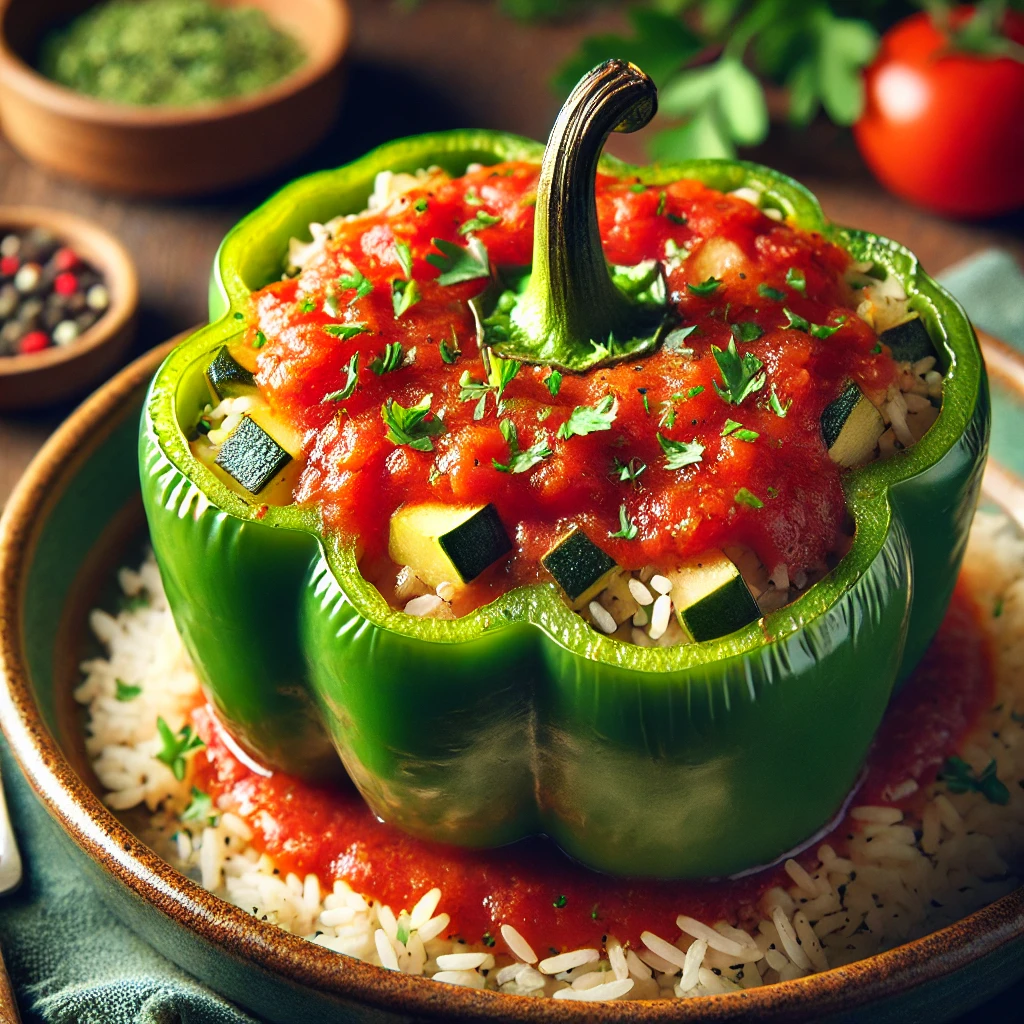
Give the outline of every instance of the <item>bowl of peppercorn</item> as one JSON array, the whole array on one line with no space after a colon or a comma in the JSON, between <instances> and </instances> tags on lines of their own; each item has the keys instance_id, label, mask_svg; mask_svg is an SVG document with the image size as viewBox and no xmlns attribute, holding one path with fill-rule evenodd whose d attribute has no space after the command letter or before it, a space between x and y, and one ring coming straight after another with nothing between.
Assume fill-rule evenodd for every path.
<instances>
[{"instance_id":1,"label":"bowl of peppercorn","mask_svg":"<svg viewBox=\"0 0 1024 1024\"><path fill-rule=\"evenodd\" d=\"M326 136L336 121L344 86L343 60L349 41L349 12L346 0L77 0L0 0L0 116L6 137L26 158L58 174L118 193L166 197L207 194L260 178L290 163Z\"/></svg>"},{"instance_id":2,"label":"bowl of peppercorn","mask_svg":"<svg viewBox=\"0 0 1024 1024\"><path fill-rule=\"evenodd\" d=\"M119 240L94 223L67 212L29 207L0 207L0 413L46 406L81 395L120 365L134 337L138 290L134 264Z\"/></svg>"}]
</instances>

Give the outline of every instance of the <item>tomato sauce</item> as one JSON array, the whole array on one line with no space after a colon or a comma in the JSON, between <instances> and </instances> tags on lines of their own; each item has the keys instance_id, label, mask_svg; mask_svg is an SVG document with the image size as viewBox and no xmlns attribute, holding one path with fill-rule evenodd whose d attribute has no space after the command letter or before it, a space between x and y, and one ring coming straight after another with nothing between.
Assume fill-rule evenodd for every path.
<instances>
[{"instance_id":1,"label":"tomato sauce","mask_svg":"<svg viewBox=\"0 0 1024 1024\"><path fill-rule=\"evenodd\" d=\"M782 867L771 867L739 879L710 882L674 882L615 878L594 872L565 857L549 840L538 838L493 850L468 850L421 841L377 820L351 785L316 786L278 772L263 776L245 765L226 746L208 705L194 712L196 727L208 746L196 755L197 785L211 794L219 808L240 814L254 830L253 846L271 856L283 872L316 873L325 887L339 879L396 909L408 909L435 884L443 890L441 909L452 917L449 932L474 943L493 938L501 949L500 923L513 924L540 955L599 944L607 934L635 945L644 929L663 935L676 935L675 918L682 912L709 923L722 919L743 923L762 892L776 884L790 884ZM990 705L994 688L989 644L976 607L963 585L957 589L943 625L920 665L888 710L870 754L855 803L890 804L886 791L910 778L925 787ZM843 821L824 840L843 850L850 823ZM896 803L909 811L921 798L921 792ZM801 859L810 865L819 843L813 842Z\"/></svg>"},{"instance_id":2,"label":"tomato sauce","mask_svg":"<svg viewBox=\"0 0 1024 1024\"><path fill-rule=\"evenodd\" d=\"M404 504L435 501L457 505L493 502L515 545L510 557L490 569L470 588L474 605L540 577L540 558L570 523L579 524L627 570L733 543L751 546L770 572L783 562L791 573L820 567L834 546L845 513L840 474L820 439L820 415L850 378L878 400L897 377L896 364L855 310L858 298L843 280L851 258L824 238L771 219L752 204L685 179L660 188L600 175L596 207L607 260L630 266L654 258L663 261L670 306L682 327L694 327L680 351L664 346L652 356L565 378L553 396L547 367L523 365L505 391L502 418L514 422L521 449L543 440L554 453L526 472L511 475L494 468L510 457L492 395L481 418L473 418L477 400L460 400L460 376L485 377L468 300L482 290L485 279L441 286L437 267L426 260L438 238L466 245L459 228L483 213L497 222L473 230L494 267L527 265L531 259L537 166L513 163L473 170L460 178L432 177L382 210L344 221L327 247L295 278L274 283L253 294L248 338L259 345L257 382L276 414L305 433L305 465L294 498L320 506L326 526L357 538L368 561L386 557L389 517ZM427 395L444 428L428 452L388 441L380 409L387 398L410 407ZM738 405L725 402L716 388L724 382L711 347L724 350L737 334L739 354L752 353L764 364L765 384ZM616 413L610 429L559 439L557 431L577 406L592 406L612 394ZM407 244L420 299L396 319L391 283L408 275L396 243ZM704 445L702 462L677 470L667 468L659 437ZM404 345L404 365L378 376L369 364L396 340ZM344 388L351 357L359 353L356 387L343 402L324 398ZM787 309L810 324L839 329L823 339L791 326ZM366 327L348 341L332 337L323 328L338 323ZM619 538L621 506L638 531L634 539ZM646 467L633 482L616 470L631 460ZM338 285L357 270L368 284L359 290ZM698 288L712 276L722 282L708 295ZM729 419L758 436L728 433ZM323 311L329 295L336 297L335 317ZM744 488L762 504L736 500Z\"/></svg>"}]
</instances>

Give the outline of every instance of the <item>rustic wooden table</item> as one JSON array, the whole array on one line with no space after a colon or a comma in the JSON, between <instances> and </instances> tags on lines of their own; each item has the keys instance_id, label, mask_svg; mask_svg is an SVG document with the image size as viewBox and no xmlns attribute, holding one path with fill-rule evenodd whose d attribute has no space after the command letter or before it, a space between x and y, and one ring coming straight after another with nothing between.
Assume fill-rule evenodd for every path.
<instances>
[{"instance_id":1,"label":"rustic wooden table","mask_svg":"<svg viewBox=\"0 0 1024 1024\"><path fill-rule=\"evenodd\" d=\"M69 209L100 221L122 238L137 262L141 286L141 326L137 352L150 347L206 317L207 275L219 241L229 227L288 179L309 170L338 165L386 139L419 132L469 126L503 129L543 139L559 104L549 85L553 71L586 33L620 25L620 15L606 8L566 25L523 25L502 17L488 0L424 0L410 11L389 0L351 0L355 29L350 65L351 79L346 105L333 136L302 162L277 178L220 196L193 202L145 202L98 194L34 169L0 139L0 204L37 204ZM778 126L767 144L748 155L794 175L816 192L831 219L895 237L916 252L926 268L936 271L991 244L1009 248L1024 262L1024 215L981 224L955 224L910 207L879 189L860 160L849 134L823 122L800 134ZM41 413L0 419L0 506L38 447L69 410L62 408ZM614 137L610 149L627 159L643 160L640 137ZM979 1021L1009 1019L992 1006Z\"/></svg>"}]
</instances>

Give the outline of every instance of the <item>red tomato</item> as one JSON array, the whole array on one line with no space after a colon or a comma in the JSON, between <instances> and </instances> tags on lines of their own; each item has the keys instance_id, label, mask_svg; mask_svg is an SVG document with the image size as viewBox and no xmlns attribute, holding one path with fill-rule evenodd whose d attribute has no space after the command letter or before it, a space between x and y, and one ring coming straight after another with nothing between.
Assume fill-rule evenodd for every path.
<instances>
[{"instance_id":1,"label":"red tomato","mask_svg":"<svg viewBox=\"0 0 1024 1024\"><path fill-rule=\"evenodd\" d=\"M979 217L1008 212L1024 205L1024 61L950 49L950 43L924 12L900 22L884 35L877 57L866 73L866 110L853 129L860 151L879 180L891 191L915 203L944 214L961 217ZM1008 13L1004 25L1004 35L1024 46L1024 15ZM970 16L970 8L961 8L953 16L960 21Z\"/></svg>"}]
</instances>

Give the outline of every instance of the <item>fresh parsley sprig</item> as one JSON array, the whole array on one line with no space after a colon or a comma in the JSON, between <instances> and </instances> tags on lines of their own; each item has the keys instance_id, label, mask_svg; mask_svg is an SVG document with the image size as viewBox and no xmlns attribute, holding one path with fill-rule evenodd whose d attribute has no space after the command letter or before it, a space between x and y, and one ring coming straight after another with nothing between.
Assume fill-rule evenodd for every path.
<instances>
[{"instance_id":1,"label":"fresh parsley sprig","mask_svg":"<svg viewBox=\"0 0 1024 1024\"><path fill-rule=\"evenodd\" d=\"M371 333L369 328L365 323L355 322L344 324L328 324L323 327L324 332L333 337L340 340L345 341L364 333Z\"/></svg>"},{"instance_id":2,"label":"fresh parsley sprig","mask_svg":"<svg viewBox=\"0 0 1024 1024\"><path fill-rule=\"evenodd\" d=\"M336 402L348 399L354 392L358 378L358 368L359 352L353 354L346 369L346 380L343 387L324 396L323 402Z\"/></svg>"},{"instance_id":3,"label":"fresh parsley sprig","mask_svg":"<svg viewBox=\"0 0 1024 1024\"><path fill-rule=\"evenodd\" d=\"M493 467L500 472L512 474L520 474L526 472L554 454L544 437L540 436L533 444L524 450L520 449L516 428L510 420L503 420L500 425L510 449L510 457L508 463L501 463L496 459L492 458Z\"/></svg>"},{"instance_id":4,"label":"fresh parsley sprig","mask_svg":"<svg viewBox=\"0 0 1024 1024\"><path fill-rule=\"evenodd\" d=\"M595 406L578 406L573 409L567 420L558 427L557 436L562 439L567 439L573 436L584 436L597 432L611 429L617 414L617 403L614 395L608 394L597 402Z\"/></svg>"},{"instance_id":5,"label":"fresh parsley sprig","mask_svg":"<svg viewBox=\"0 0 1024 1024\"><path fill-rule=\"evenodd\" d=\"M628 540L634 540L638 534L638 527L635 523L631 521L627 513L626 504L621 504L619 512L619 519L620 527L618 531L608 533L610 538L616 538Z\"/></svg>"},{"instance_id":6,"label":"fresh parsley sprig","mask_svg":"<svg viewBox=\"0 0 1024 1024\"><path fill-rule=\"evenodd\" d=\"M392 283L392 298L394 318L399 319L413 306L420 302L422 298L417 282L413 280L394 279Z\"/></svg>"},{"instance_id":7,"label":"fresh parsley sprig","mask_svg":"<svg viewBox=\"0 0 1024 1024\"><path fill-rule=\"evenodd\" d=\"M500 223L502 219L500 216L494 216L480 210L472 219L463 223L458 229L458 233L463 236Z\"/></svg>"},{"instance_id":8,"label":"fresh parsley sprig","mask_svg":"<svg viewBox=\"0 0 1024 1024\"><path fill-rule=\"evenodd\" d=\"M354 290L355 294L348 300L348 306L352 305L358 300L363 298L372 293L373 285L358 268L353 268L352 272L341 276L337 283L339 288L344 291Z\"/></svg>"},{"instance_id":9,"label":"fresh parsley sprig","mask_svg":"<svg viewBox=\"0 0 1024 1024\"><path fill-rule=\"evenodd\" d=\"M634 457L629 459L627 463L623 463L617 458L614 459L612 475L617 477L620 482L629 482L635 485L639 477L647 468L646 464L639 459Z\"/></svg>"},{"instance_id":10,"label":"fresh parsley sprig","mask_svg":"<svg viewBox=\"0 0 1024 1024\"><path fill-rule=\"evenodd\" d=\"M730 338L727 348L723 350L712 344L712 352L722 374L722 384L713 382L716 392L725 402L739 406L745 398L763 388L766 381L766 375L762 372L763 362L751 352L747 352L740 356L736 347L735 338Z\"/></svg>"},{"instance_id":11,"label":"fresh parsley sprig","mask_svg":"<svg viewBox=\"0 0 1024 1024\"><path fill-rule=\"evenodd\" d=\"M466 247L438 238L432 239L432 243L439 252L426 254L426 261L442 272L437 279L440 285L447 286L471 280L490 277L490 265L486 247L479 239L471 236Z\"/></svg>"},{"instance_id":12,"label":"fresh parsley sprig","mask_svg":"<svg viewBox=\"0 0 1024 1024\"><path fill-rule=\"evenodd\" d=\"M369 368L375 375L380 376L398 369L403 363L404 350L400 341L386 344L384 351L369 364Z\"/></svg>"},{"instance_id":13,"label":"fresh parsley sprig","mask_svg":"<svg viewBox=\"0 0 1024 1024\"><path fill-rule=\"evenodd\" d=\"M160 750L155 754L155 758L169 767L177 780L182 781L185 777L187 755L205 746L204 742L194 731L190 724L186 724L175 734L162 716L158 716L156 725L162 746Z\"/></svg>"},{"instance_id":14,"label":"fresh parsley sprig","mask_svg":"<svg viewBox=\"0 0 1024 1024\"><path fill-rule=\"evenodd\" d=\"M388 440L397 445L406 445L416 450L427 452L434 450L432 438L444 432L445 427L441 419L437 416L427 419L431 412L432 394L427 394L416 405L406 408L389 397L381 407L381 417L387 429L386 434Z\"/></svg>"},{"instance_id":15,"label":"fresh parsley sprig","mask_svg":"<svg viewBox=\"0 0 1024 1024\"><path fill-rule=\"evenodd\" d=\"M193 785L191 795L191 801L181 815L181 822L192 822L203 825L216 826L219 817L214 810L211 796Z\"/></svg>"},{"instance_id":16,"label":"fresh parsley sprig","mask_svg":"<svg viewBox=\"0 0 1024 1024\"><path fill-rule=\"evenodd\" d=\"M521 365L518 361L500 357L490 352L489 361L489 373L487 379L479 380L473 377L468 370L463 372L459 382L460 386L459 401L477 401L473 416L474 420L481 420L485 414L487 397L492 394L495 398L496 410L500 414L502 410L505 390L518 373Z\"/></svg>"},{"instance_id":17,"label":"fresh parsley sprig","mask_svg":"<svg viewBox=\"0 0 1024 1024\"><path fill-rule=\"evenodd\" d=\"M678 470L702 462L702 455L706 448L695 439L690 442L678 441L665 437L658 432L657 436L665 457L665 467L670 470Z\"/></svg>"}]
</instances>

